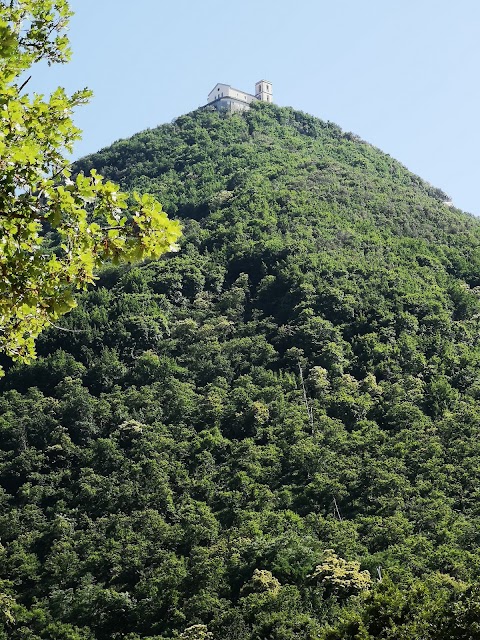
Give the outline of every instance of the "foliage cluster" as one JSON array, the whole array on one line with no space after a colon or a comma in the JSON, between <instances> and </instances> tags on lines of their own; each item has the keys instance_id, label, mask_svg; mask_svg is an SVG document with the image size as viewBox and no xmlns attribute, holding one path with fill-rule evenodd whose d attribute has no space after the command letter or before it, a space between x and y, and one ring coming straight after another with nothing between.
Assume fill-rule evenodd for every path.
<instances>
[{"instance_id":1,"label":"foliage cluster","mask_svg":"<svg viewBox=\"0 0 480 640\"><path fill-rule=\"evenodd\" d=\"M106 260L131 262L147 257L158 257L172 248L180 233L179 223L169 220L154 197L135 195L133 204L128 212L128 197L112 182L106 181L95 171L86 176L78 174L72 179L66 155L81 132L72 123L73 110L88 100L90 92L84 89L69 97L61 87L47 99L41 95L29 96L25 89L30 78L25 75L39 61L50 64L68 61L70 53L65 33L71 13L66 0L10 0L0 3L0 352L18 360L29 361L34 355L34 340L45 327L75 306L74 293L93 282L95 270ZM54 235L54 251L48 236Z\"/></svg>"},{"instance_id":2,"label":"foliage cluster","mask_svg":"<svg viewBox=\"0 0 480 640\"><path fill-rule=\"evenodd\" d=\"M97 287L82 294L80 305L62 321L71 332L48 331L39 341L39 359L30 365L12 365L0 386L0 520L1 638L39 640L155 640L175 638L230 640L478 639L480 618L479 473L480 465L479 222L444 204L446 196L410 173L393 159L335 126L287 108L259 104L246 114L230 116L200 111L118 143L78 163L77 171L98 170L127 190L148 191L160 198L169 214L184 218L182 252L134 267L105 268Z\"/></svg>"}]
</instances>

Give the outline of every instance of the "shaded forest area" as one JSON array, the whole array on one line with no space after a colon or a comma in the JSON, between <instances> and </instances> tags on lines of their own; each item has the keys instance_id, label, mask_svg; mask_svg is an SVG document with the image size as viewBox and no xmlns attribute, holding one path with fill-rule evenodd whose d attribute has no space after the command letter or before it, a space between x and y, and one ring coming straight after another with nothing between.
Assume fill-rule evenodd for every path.
<instances>
[{"instance_id":1,"label":"shaded forest area","mask_svg":"<svg viewBox=\"0 0 480 640\"><path fill-rule=\"evenodd\" d=\"M340 128L289 108L257 104L246 114L229 116L201 110L119 142L77 163L76 171L96 169L129 191L152 192L185 227L180 253L134 267L108 267L62 323L68 332L51 329L39 339L39 359L30 366L11 365L0 385L0 638L11 640L371 640L475 640L480 636L480 517L479 500L480 450L480 222L445 204L447 196L408 171L395 160Z\"/></svg>"}]
</instances>

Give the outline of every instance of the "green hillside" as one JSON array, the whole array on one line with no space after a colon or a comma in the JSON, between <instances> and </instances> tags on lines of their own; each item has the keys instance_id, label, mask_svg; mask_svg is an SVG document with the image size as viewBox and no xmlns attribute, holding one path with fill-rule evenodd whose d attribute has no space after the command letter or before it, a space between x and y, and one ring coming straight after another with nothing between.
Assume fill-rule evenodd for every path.
<instances>
[{"instance_id":1,"label":"green hillside","mask_svg":"<svg viewBox=\"0 0 480 640\"><path fill-rule=\"evenodd\" d=\"M183 219L184 235L180 252L140 266L104 269L96 287L82 295L79 307L61 322L68 331L50 330L39 340L39 359L30 366L12 366L0 384L0 639L26 640L371 640L477 640L480 636L480 342L480 222L446 204L447 196L411 173L395 160L337 126L287 108L259 104L246 114L229 116L201 110L119 142L77 163L77 170L96 169L128 190L154 193L170 215Z\"/></svg>"}]
</instances>

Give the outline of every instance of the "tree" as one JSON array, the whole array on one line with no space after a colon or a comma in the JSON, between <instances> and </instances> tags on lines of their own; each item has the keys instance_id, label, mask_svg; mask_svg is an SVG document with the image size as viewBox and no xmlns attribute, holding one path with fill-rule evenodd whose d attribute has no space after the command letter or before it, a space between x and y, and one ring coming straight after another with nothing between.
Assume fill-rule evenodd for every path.
<instances>
[{"instance_id":1,"label":"tree","mask_svg":"<svg viewBox=\"0 0 480 640\"><path fill-rule=\"evenodd\" d=\"M206 626L202 624L198 624L187 627L180 636L181 640L213 640L213 633L209 632Z\"/></svg>"},{"instance_id":2,"label":"tree","mask_svg":"<svg viewBox=\"0 0 480 640\"><path fill-rule=\"evenodd\" d=\"M360 572L360 563L355 561L347 561L340 557L338 557L332 549L327 549L324 553L322 564L317 565L313 573L308 576L310 580L321 583L325 586L326 590L329 595L332 593L341 596L348 596L369 589L372 583L370 573L365 570Z\"/></svg>"},{"instance_id":3,"label":"tree","mask_svg":"<svg viewBox=\"0 0 480 640\"><path fill-rule=\"evenodd\" d=\"M80 174L73 178L66 155L81 134L72 121L73 109L88 101L91 94L87 89L68 96L60 87L47 99L40 95L28 96L25 91L28 70L38 62L61 63L67 62L71 54L65 31L72 13L66 0L0 0L0 351L17 360L28 361L35 355L35 339L46 326L76 305L74 293L94 282L96 271L104 261L136 261L145 258L156 258L175 247L181 232L179 223L168 219L160 204L151 196L134 194L130 197L94 171L87 176Z\"/></svg>"}]
</instances>

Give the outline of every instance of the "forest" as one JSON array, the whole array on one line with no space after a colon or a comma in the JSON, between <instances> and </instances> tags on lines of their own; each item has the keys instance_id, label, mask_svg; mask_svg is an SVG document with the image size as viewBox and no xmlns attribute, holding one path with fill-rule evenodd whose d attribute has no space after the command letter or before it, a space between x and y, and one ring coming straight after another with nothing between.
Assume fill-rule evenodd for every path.
<instances>
[{"instance_id":1,"label":"forest","mask_svg":"<svg viewBox=\"0 0 480 640\"><path fill-rule=\"evenodd\" d=\"M179 252L132 266L105 266L94 286L80 296L79 306L38 338L38 359L27 365L1 360L7 373L0 385L0 640L477 640L480 636L480 221L450 206L447 195L412 173L391 157L334 124L288 108L258 103L245 113L229 115L203 109L116 143L75 163L76 173L96 170L128 192L151 193L184 228Z\"/></svg>"}]
</instances>

